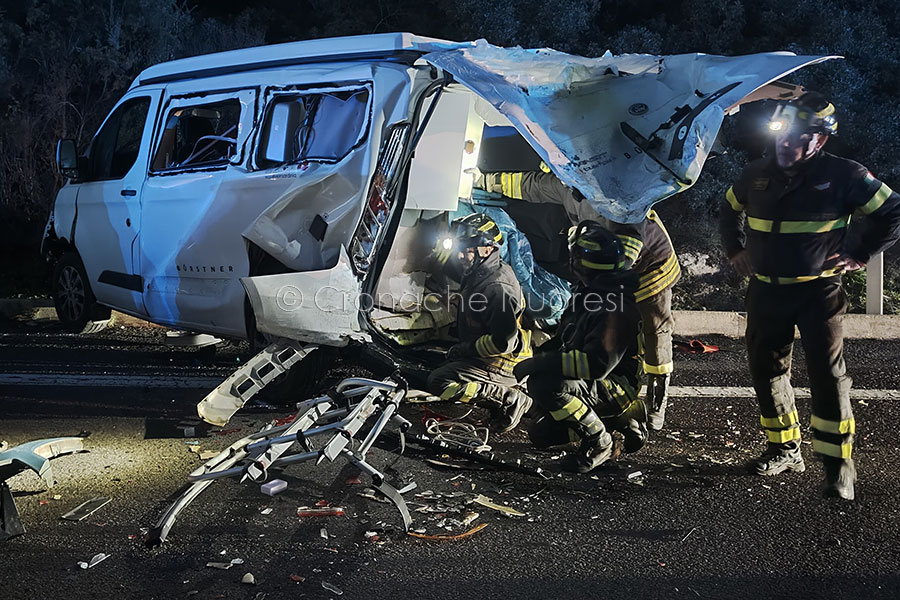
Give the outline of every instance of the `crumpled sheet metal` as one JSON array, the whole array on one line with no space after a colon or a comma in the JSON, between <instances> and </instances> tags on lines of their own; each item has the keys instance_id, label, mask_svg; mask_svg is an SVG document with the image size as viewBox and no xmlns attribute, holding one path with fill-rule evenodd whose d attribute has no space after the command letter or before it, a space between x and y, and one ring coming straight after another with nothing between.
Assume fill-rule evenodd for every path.
<instances>
[{"instance_id":1,"label":"crumpled sheet metal","mask_svg":"<svg viewBox=\"0 0 900 600\"><path fill-rule=\"evenodd\" d=\"M0 482L4 481L17 474L27 469L31 469L41 477L49 489L55 484L49 460L60 456L84 451L82 437L62 437L38 440L19 445L0 453Z\"/></svg>"},{"instance_id":2,"label":"crumpled sheet metal","mask_svg":"<svg viewBox=\"0 0 900 600\"><path fill-rule=\"evenodd\" d=\"M788 52L764 53L733 57L698 54L664 56L604 54L601 58L585 58L547 49L500 48L480 39L474 47L434 52L423 58L453 75L455 79L483 97L507 117L563 182L580 190L599 213L618 222L640 222L654 203L691 186L697 179L720 128L726 110L757 89L800 68L838 56L797 56ZM643 149L622 131L627 126L646 140L655 132L659 140ZM658 130L682 107L686 107L669 128Z\"/></svg>"}]
</instances>

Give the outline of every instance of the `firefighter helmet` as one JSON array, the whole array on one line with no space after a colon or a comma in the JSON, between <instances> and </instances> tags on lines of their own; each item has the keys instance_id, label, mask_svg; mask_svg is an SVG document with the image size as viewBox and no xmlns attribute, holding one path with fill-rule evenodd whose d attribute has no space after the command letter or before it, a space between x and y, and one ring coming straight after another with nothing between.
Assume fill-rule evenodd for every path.
<instances>
[{"instance_id":1,"label":"firefighter helmet","mask_svg":"<svg viewBox=\"0 0 900 600\"><path fill-rule=\"evenodd\" d=\"M611 232L595 221L586 220L569 229L569 250L572 263L575 267L596 271L615 272L625 270L625 257L624 250L619 239Z\"/></svg>"},{"instance_id":2,"label":"firefighter helmet","mask_svg":"<svg viewBox=\"0 0 900 600\"><path fill-rule=\"evenodd\" d=\"M484 213L474 213L454 220L451 224L451 235L456 242L456 247L460 249L478 247L500 247L503 237L501 231L494 221Z\"/></svg>"},{"instance_id":3,"label":"firefighter helmet","mask_svg":"<svg viewBox=\"0 0 900 600\"><path fill-rule=\"evenodd\" d=\"M449 235L438 240L433 252L440 263L444 265L455 252L469 248L484 247L499 247L502 242L503 237L499 228L491 218L482 213L474 213L456 219L451 222Z\"/></svg>"},{"instance_id":4,"label":"firefighter helmet","mask_svg":"<svg viewBox=\"0 0 900 600\"><path fill-rule=\"evenodd\" d=\"M836 135L838 124L835 114L835 107L821 94L817 92L806 92L798 98L778 105L770 123L770 128L774 133L785 132L792 129L804 132L828 135Z\"/></svg>"}]
</instances>

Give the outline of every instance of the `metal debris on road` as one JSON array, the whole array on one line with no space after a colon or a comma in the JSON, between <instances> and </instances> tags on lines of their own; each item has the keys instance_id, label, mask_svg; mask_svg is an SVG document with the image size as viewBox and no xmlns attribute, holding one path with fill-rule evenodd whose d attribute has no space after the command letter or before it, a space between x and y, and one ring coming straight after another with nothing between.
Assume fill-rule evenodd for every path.
<instances>
[{"instance_id":1,"label":"metal debris on road","mask_svg":"<svg viewBox=\"0 0 900 600\"><path fill-rule=\"evenodd\" d=\"M107 559L110 555L103 553L98 553L91 558L89 562L80 561L76 564L82 569L87 569L92 568L101 562Z\"/></svg>"},{"instance_id":2,"label":"metal debris on road","mask_svg":"<svg viewBox=\"0 0 900 600\"><path fill-rule=\"evenodd\" d=\"M697 529L697 527L693 527L684 537L681 541L683 544Z\"/></svg>"},{"instance_id":3,"label":"metal debris on road","mask_svg":"<svg viewBox=\"0 0 900 600\"><path fill-rule=\"evenodd\" d=\"M477 495L473 501L475 503L500 512L503 514L510 516L524 517L526 514L519 511L508 506L500 505L495 503L489 498L483 495Z\"/></svg>"},{"instance_id":4,"label":"metal debris on road","mask_svg":"<svg viewBox=\"0 0 900 600\"><path fill-rule=\"evenodd\" d=\"M187 476L191 485L173 502L147 536L146 545L155 547L165 540L179 513L216 479L234 477L259 483L266 481L269 469L300 463L345 460L373 479L373 486L393 504L401 514L405 530L409 528L411 520L405 501L398 490L389 483L385 475L367 461L367 454L388 425L394 425L402 436L412 425L396 412L407 392L406 382L394 375L381 381L362 378L346 378L326 394L297 404L296 418L290 423L277 427L268 424L260 431L239 439ZM204 400L198 409L205 418L228 420L247 398L234 396L235 390L227 385L231 377ZM323 444L314 446L312 441L319 436L326 437ZM298 352L292 346L279 351L283 353ZM249 380L257 390L266 384ZM226 412L220 402L231 407ZM240 370L236 375L250 377ZM274 343L269 350L279 348Z\"/></svg>"},{"instance_id":5,"label":"metal debris on road","mask_svg":"<svg viewBox=\"0 0 900 600\"><path fill-rule=\"evenodd\" d=\"M465 532L454 535L434 535L419 533L416 531L409 531L408 535L421 539L439 541L447 541L463 539L468 537L482 530L487 527L487 523L482 523Z\"/></svg>"},{"instance_id":6,"label":"metal debris on road","mask_svg":"<svg viewBox=\"0 0 900 600\"><path fill-rule=\"evenodd\" d=\"M82 521L110 502L110 498L101 496L93 498L85 502L60 517L63 519L73 521Z\"/></svg>"}]
</instances>

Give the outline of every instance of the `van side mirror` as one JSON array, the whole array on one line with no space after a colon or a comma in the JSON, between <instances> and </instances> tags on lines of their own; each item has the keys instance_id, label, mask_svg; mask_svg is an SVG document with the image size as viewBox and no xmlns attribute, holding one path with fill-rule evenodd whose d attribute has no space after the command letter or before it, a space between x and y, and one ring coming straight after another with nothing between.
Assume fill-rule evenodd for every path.
<instances>
[{"instance_id":1,"label":"van side mirror","mask_svg":"<svg viewBox=\"0 0 900 600\"><path fill-rule=\"evenodd\" d=\"M296 153L294 145L298 128L302 121L305 112L302 103L295 101L287 101L285 102L277 102L273 106L261 138L262 157L267 163L282 164L296 159Z\"/></svg>"},{"instance_id":2,"label":"van side mirror","mask_svg":"<svg viewBox=\"0 0 900 600\"><path fill-rule=\"evenodd\" d=\"M68 139L62 139L58 141L56 153L56 162L59 173L65 177L73 179L78 179L79 175L79 164L76 146L74 140Z\"/></svg>"}]
</instances>

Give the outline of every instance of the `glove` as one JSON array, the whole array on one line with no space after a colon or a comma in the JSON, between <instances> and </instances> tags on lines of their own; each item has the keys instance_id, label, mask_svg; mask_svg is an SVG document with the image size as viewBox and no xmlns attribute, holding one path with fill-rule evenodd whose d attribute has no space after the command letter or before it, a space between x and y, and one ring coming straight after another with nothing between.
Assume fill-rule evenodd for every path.
<instances>
[{"instance_id":1,"label":"glove","mask_svg":"<svg viewBox=\"0 0 900 600\"><path fill-rule=\"evenodd\" d=\"M485 182L485 177L478 167L472 167L474 168L465 169L464 172L473 176L473 187L481 189L486 189L484 188Z\"/></svg>"},{"instance_id":2,"label":"glove","mask_svg":"<svg viewBox=\"0 0 900 600\"><path fill-rule=\"evenodd\" d=\"M465 342L460 342L450 348L446 356L448 360L455 360L473 355L472 344Z\"/></svg>"},{"instance_id":3,"label":"glove","mask_svg":"<svg viewBox=\"0 0 900 600\"><path fill-rule=\"evenodd\" d=\"M527 359L518 363L513 369L513 374L517 381L521 381L532 373L535 365L534 359Z\"/></svg>"}]
</instances>

